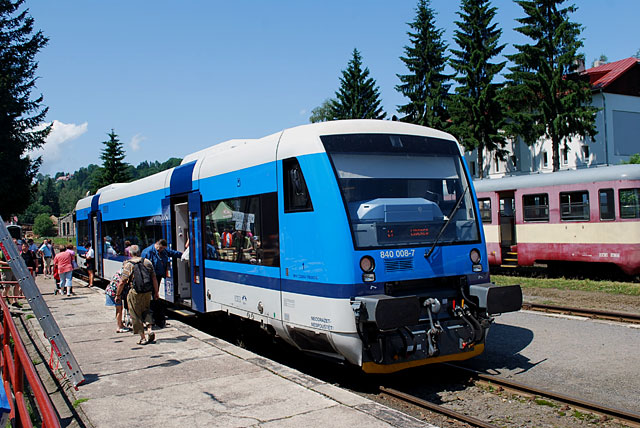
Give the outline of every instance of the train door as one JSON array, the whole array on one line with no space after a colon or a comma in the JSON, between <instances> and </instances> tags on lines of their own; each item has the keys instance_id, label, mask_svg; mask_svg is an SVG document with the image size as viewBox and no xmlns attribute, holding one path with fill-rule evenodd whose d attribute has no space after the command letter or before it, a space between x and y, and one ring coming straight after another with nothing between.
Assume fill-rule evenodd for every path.
<instances>
[{"instance_id":1,"label":"train door","mask_svg":"<svg viewBox=\"0 0 640 428\"><path fill-rule=\"evenodd\" d=\"M172 244L173 239L172 204L170 198L165 198L161 201L162 209L162 233L166 240L169 248L174 248ZM174 288L172 263L169 263L167 273L164 279L158 284L160 297L166 301L173 303L175 302L175 293Z\"/></svg>"},{"instance_id":2,"label":"train door","mask_svg":"<svg viewBox=\"0 0 640 428\"><path fill-rule=\"evenodd\" d=\"M204 251L213 244L204 240L202 229L202 200L200 192L194 191L189 193L188 198L188 215L189 223L188 227L189 233L189 253L191 293L191 308L196 311L201 312L205 312L205 284Z\"/></svg>"},{"instance_id":3,"label":"train door","mask_svg":"<svg viewBox=\"0 0 640 428\"><path fill-rule=\"evenodd\" d=\"M503 266L517 266L517 247L515 213L515 200L513 192L501 192L499 195L499 216L500 238L501 259Z\"/></svg>"},{"instance_id":4,"label":"train door","mask_svg":"<svg viewBox=\"0 0 640 428\"><path fill-rule=\"evenodd\" d=\"M100 212L95 212L90 215L90 219L89 223L91 228L90 232L92 246L94 250L96 269L96 274L100 277L104 277L103 262L103 247L101 244L102 240L101 235L101 229Z\"/></svg>"},{"instance_id":5,"label":"train door","mask_svg":"<svg viewBox=\"0 0 640 428\"><path fill-rule=\"evenodd\" d=\"M175 302L191 307L191 283L190 279L191 275L188 261L183 259L177 259L175 262L175 273L173 277L174 282ZM181 251L185 246L189 238L189 217L188 202L174 203L172 213L175 219L174 230L175 244L174 249Z\"/></svg>"}]
</instances>

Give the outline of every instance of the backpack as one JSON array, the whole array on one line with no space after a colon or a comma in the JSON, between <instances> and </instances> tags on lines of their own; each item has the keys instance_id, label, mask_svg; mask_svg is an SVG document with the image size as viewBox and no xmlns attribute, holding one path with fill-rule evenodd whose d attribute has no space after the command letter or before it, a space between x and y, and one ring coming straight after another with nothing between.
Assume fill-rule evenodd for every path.
<instances>
[{"instance_id":1,"label":"backpack","mask_svg":"<svg viewBox=\"0 0 640 428\"><path fill-rule=\"evenodd\" d=\"M120 283L121 270L120 270L114 274L110 282L105 289L105 293L111 297L114 298L116 297L117 288L119 281Z\"/></svg>"},{"instance_id":2,"label":"backpack","mask_svg":"<svg viewBox=\"0 0 640 428\"><path fill-rule=\"evenodd\" d=\"M133 289L138 293L145 293L153 291L153 285L152 281L151 274L147 268L143 264L143 259L140 261L135 263L131 262L133 265Z\"/></svg>"}]
</instances>

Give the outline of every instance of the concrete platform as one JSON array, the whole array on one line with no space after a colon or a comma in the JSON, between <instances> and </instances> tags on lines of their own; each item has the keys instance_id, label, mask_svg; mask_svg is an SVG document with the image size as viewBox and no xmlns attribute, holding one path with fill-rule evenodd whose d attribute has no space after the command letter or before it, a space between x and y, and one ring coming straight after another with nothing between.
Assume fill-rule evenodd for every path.
<instances>
[{"instance_id":1,"label":"concrete platform","mask_svg":"<svg viewBox=\"0 0 640 428\"><path fill-rule=\"evenodd\" d=\"M53 280L39 276L37 283L87 380L76 390L63 380L58 388L64 396L53 399L65 426L112 427L150 426L161 427L316 427L434 427L397 411L264 358L204 333L176 320L171 320L167 328L156 331L156 343L143 346L137 345L137 338L130 334L117 334L113 308L105 306L104 290L86 288L82 282L74 280L74 297L53 296ZM35 317L25 323L44 360L49 356L48 344ZM53 382L46 382L48 389L57 389ZM40 372L45 371L40 363Z\"/></svg>"}]
</instances>

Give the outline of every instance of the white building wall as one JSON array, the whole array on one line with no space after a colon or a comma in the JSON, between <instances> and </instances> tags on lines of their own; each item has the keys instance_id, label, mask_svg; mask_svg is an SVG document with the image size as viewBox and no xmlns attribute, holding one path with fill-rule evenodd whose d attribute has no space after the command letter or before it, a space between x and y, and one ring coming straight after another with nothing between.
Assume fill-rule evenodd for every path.
<instances>
[{"instance_id":1,"label":"white building wall","mask_svg":"<svg viewBox=\"0 0 640 428\"><path fill-rule=\"evenodd\" d=\"M588 137L584 139L579 137L573 138L566 142L567 152L565 157L561 145L560 169L574 169L602 165L617 165L626 160L634 153L640 153L640 97L603 93L593 93L592 105L601 109L596 115L595 125L597 132L594 142ZM543 139L531 146L527 146L520 138L515 141L509 141L505 147L509 152L506 161L496 161L495 157L485 150L484 163L484 177L497 178L507 175L518 175L539 172L545 173L553 171L552 140ZM475 165L475 177L479 177L476 150L465 152L465 158L472 173ZM616 142L616 136L620 141Z\"/></svg>"}]
</instances>

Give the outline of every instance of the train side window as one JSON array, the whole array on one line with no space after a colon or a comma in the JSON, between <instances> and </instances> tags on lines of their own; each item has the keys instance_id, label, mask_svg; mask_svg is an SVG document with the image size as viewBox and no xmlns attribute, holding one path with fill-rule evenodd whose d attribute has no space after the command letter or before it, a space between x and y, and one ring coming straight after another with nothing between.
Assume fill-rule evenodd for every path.
<instances>
[{"instance_id":1,"label":"train side window","mask_svg":"<svg viewBox=\"0 0 640 428\"><path fill-rule=\"evenodd\" d=\"M600 189L599 192L599 200L600 216L600 220L615 220L614 203L614 193L613 189Z\"/></svg>"},{"instance_id":2,"label":"train side window","mask_svg":"<svg viewBox=\"0 0 640 428\"><path fill-rule=\"evenodd\" d=\"M624 219L640 218L640 189L636 188L634 189L623 189L619 190L620 217Z\"/></svg>"},{"instance_id":3,"label":"train side window","mask_svg":"<svg viewBox=\"0 0 640 428\"><path fill-rule=\"evenodd\" d=\"M523 217L524 221L549 221L549 209L548 194L537 194L523 195Z\"/></svg>"},{"instance_id":4,"label":"train side window","mask_svg":"<svg viewBox=\"0 0 640 428\"><path fill-rule=\"evenodd\" d=\"M203 216L205 227L203 239L206 259L248 264L252 264L268 266L279 266L279 240L278 229L277 196L276 192L254 196L206 202L203 206Z\"/></svg>"},{"instance_id":5,"label":"train side window","mask_svg":"<svg viewBox=\"0 0 640 428\"><path fill-rule=\"evenodd\" d=\"M560 192L560 202L561 220L568 221L588 221L590 217L589 204L589 196L587 191L576 191L572 192Z\"/></svg>"},{"instance_id":6,"label":"train side window","mask_svg":"<svg viewBox=\"0 0 640 428\"><path fill-rule=\"evenodd\" d=\"M491 223L492 219L491 208L491 201L488 197L484 199L479 199L478 201L481 217L483 223Z\"/></svg>"},{"instance_id":7,"label":"train side window","mask_svg":"<svg viewBox=\"0 0 640 428\"><path fill-rule=\"evenodd\" d=\"M312 203L304 177L297 158L291 158L283 161L284 191L284 213L297 212L313 211Z\"/></svg>"}]
</instances>

